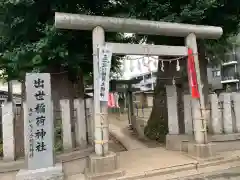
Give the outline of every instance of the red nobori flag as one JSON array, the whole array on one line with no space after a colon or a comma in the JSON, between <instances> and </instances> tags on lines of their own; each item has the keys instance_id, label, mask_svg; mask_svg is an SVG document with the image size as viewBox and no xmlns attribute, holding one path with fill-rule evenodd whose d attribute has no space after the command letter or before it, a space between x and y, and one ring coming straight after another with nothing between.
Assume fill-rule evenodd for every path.
<instances>
[{"instance_id":1,"label":"red nobori flag","mask_svg":"<svg viewBox=\"0 0 240 180\"><path fill-rule=\"evenodd\" d=\"M191 88L192 96L192 98L200 98L200 95L198 89L197 78L195 66L193 52L193 50L189 48L188 51L188 72L189 80L189 84Z\"/></svg>"},{"instance_id":2,"label":"red nobori flag","mask_svg":"<svg viewBox=\"0 0 240 180\"><path fill-rule=\"evenodd\" d=\"M115 107L114 97L113 93L109 93L108 98L108 107L111 108Z\"/></svg>"}]
</instances>

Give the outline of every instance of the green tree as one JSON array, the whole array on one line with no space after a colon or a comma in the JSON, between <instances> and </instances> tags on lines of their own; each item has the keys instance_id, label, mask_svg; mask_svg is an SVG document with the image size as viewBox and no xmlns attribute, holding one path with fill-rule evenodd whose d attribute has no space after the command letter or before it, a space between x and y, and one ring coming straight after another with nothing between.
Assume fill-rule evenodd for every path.
<instances>
[{"instance_id":1,"label":"green tree","mask_svg":"<svg viewBox=\"0 0 240 180\"><path fill-rule=\"evenodd\" d=\"M130 16L133 16L139 19L184 23L203 25L209 25L220 26L223 28L224 34L220 40L198 40L200 56L200 63L202 78L204 85L204 94L208 94L208 89L207 78L202 75L206 74L206 63L207 65L205 54L207 54L211 59L214 55L219 57L218 60L222 58L218 55L226 50L228 37L237 34L240 20L240 1L238 0L224 1L220 0L187 0L183 1L165 0L129 0L125 2L129 8ZM165 140L165 135L167 132L167 111L165 91L164 84L172 84L171 80L167 81L162 80L164 76L170 78L178 73L174 71L175 65L172 63L165 67L165 72L161 72L159 67L158 69L157 82L154 93L154 98L152 112L149 119L147 127L145 129L145 134L152 139ZM184 45L184 39L182 38L163 37L155 36L145 36L139 35L140 39L144 37L150 42L157 44ZM187 78L177 81L177 89L181 92L186 89L181 84L186 84ZM183 76L183 74L178 74L179 76Z\"/></svg>"},{"instance_id":2,"label":"green tree","mask_svg":"<svg viewBox=\"0 0 240 180\"><path fill-rule=\"evenodd\" d=\"M54 109L59 109L59 99L64 98L68 98L72 105L72 99L76 97L83 97L84 86L83 81L84 77L91 81L92 69L92 31L86 31L58 30L54 28L54 16L55 12L61 12L94 15L102 15L111 16L124 10L121 4L107 0L49 0L6 0L0 2L0 13L1 11L0 21L4 23L1 27L0 46L0 68L3 72L3 77L8 81L12 79L18 79L23 83L22 90L22 96L24 101L25 93L24 79L26 72L46 72L51 73L51 80L52 94ZM106 39L110 41L112 40L122 42L129 40L124 38L121 34L113 33L107 33ZM20 148L23 144L23 134L17 134L16 146ZM118 70L119 63L118 58L114 57L112 63L112 71ZM18 127L23 128L23 117L21 121L16 121Z\"/></svg>"},{"instance_id":3,"label":"green tree","mask_svg":"<svg viewBox=\"0 0 240 180\"><path fill-rule=\"evenodd\" d=\"M83 79L91 80L92 74L92 31L57 30L54 26L54 16L55 12L61 12L94 15L106 15L110 16L123 11L122 5L105 0L94 0L90 1L82 0L81 1L73 0L69 1L65 0L53 0L49 1L45 0L18 0L14 1L10 0L0 1L0 10L1 14L0 18L4 24L1 29L0 43L1 47L0 52L0 68L3 72L3 76L8 80L15 79L21 80L24 83L25 72L47 72L51 73L53 98L54 102L58 103L59 98L70 98L78 97L83 95ZM128 39L123 38L122 34L112 33L107 33L106 40L127 41ZM116 57L112 60L112 71L117 71L120 63ZM23 90L24 93L24 85Z\"/></svg>"},{"instance_id":4,"label":"green tree","mask_svg":"<svg viewBox=\"0 0 240 180\"><path fill-rule=\"evenodd\" d=\"M4 23L1 34L1 68L10 79L23 79L25 72L33 71L48 72L58 72L67 71L69 76L74 79L79 72L89 75L89 72L92 72L92 48L91 31L86 31L57 30L53 27L54 21L54 12L67 12L94 15L108 15L110 16L116 13L121 13L121 5L118 3L112 3L107 0L77 1L55 0L49 1L43 0L39 1L31 0L20 0L14 1L8 0L4 2L1 2L0 7L2 14L1 18ZM123 38L121 35L114 33L109 33L107 36L108 39L115 39L122 42ZM119 64L118 61L113 61L113 70L117 69Z\"/></svg>"}]
</instances>

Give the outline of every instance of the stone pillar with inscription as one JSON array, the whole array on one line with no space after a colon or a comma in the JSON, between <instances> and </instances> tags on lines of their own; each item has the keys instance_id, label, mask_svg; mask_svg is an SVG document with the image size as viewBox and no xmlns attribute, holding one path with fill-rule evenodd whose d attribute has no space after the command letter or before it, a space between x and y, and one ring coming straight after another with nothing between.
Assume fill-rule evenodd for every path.
<instances>
[{"instance_id":1,"label":"stone pillar with inscription","mask_svg":"<svg viewBox=\"0 0 240 180\"><path fill-rule=\"evenodd\" d=\"M25 149L27 165L27 169L20 170L16 176L16 180L52 180L50 179L59 180L63 180L63 175L62 164L55 164L54 157L54 136L53 113L53 109L51 96L50 75L49 73L27 73L26 76L26 108L26 113L24 121L25 125L24 133L26 137Z\"/></svg>"}]
</instances>

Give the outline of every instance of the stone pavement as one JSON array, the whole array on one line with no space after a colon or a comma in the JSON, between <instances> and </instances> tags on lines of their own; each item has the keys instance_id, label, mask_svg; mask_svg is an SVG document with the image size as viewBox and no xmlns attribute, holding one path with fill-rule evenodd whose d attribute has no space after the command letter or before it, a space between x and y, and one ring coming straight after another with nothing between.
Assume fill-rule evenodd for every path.
<instances>
[{"instance_id":1,"label":"stone pavement","mask_svg":"<svg viewBox=\"0 0 240 180\"><path fill-rule=\"evenodd\" d=\"M79 170L80 169L85 165L80 159L77 159L70 162L67 162L63 163L64 172L65 172L67 176L66 175L65 180L84 180L84 178L83 174L80 173ZM15 180L16 175L17 171L9 171L11 172L0 173L0 180Z\"/></svg>"},{"instance_id":2,"label":"stone pavement","mask_svg":"<svg viewBox=\"0 0 240 180\"><path fill-rule=\"evenodd\" d=\"M182 177L188 176L192 176L191 179L197 179L201 178L207 174L216 171L223 171L233 166L240 166L240 151L234 151L222 153L215 157L206 161L207 160L201 160L190 157L183 153L166 150L165 148L159 146L155 148L148 148L148 146L140 141L135 137L131 135L130 131L126 131L127 122L122 121L117 118L112 117L109 121L110 121L110 133L118 139L128 150L127 152L119 152L120 160L120 168L126 171L126 176L116 180L128 180L132 179L147 180L173 179L177 177L183 180L189 179ZM208 177L214 178L216 173L211 176Z\"/></svg>"},{"instance_id":3,"label":"stone pavement","mask_svg":"<svg viewBox=\"0 0 240 180\"><path fill-rule=\"evenodd\" d=\"M240 167L234 167L232 168L231 168L224 170L217 171L205 174L198 175L196 176L192 176L185 178L178 179L180 178L174 179L176 180L239 180L240 178Z\"/></svg>"},{"instance_id":4,"label":"stone pavement","mask_svg":"<svg viewBox=\"0 0 240 180\"><path fill-rule=\"evenodd\" d=\"M146 149L147 147L147 146L139 141L133 137L131 136L130 132L126 131L126 129L122 129L117 126L113 124L109 124L109 131L111 135L115 137L118 141L120 141L125 148L129 151L139 149Z\"/></svg>"},{"instance_id":5,"label":"stone pavement","mask_svg":"<svg viewBox=\"0 0 240 180\"><path fill-rule=\"evenodd\" d=\"M232 167L234 168L240 166L240 151L222 153L217 157L207 161L200 160L190 157L183 153L166 150L164 147L158 146L151 148L143 142L140 141L134 136L130 133L126 131L126 128L123 121L118 124L110 121L110 134L115 136L115 138L121 142L129 151L124 151L125 149L120 146L117 154L119 155L120 163L120 169L125 170L126 175L123 177L111 180L155 180L174 179L185 180L189 179L196 180L203 180L207 174L210 178L215 179L221 175L216 176L217 173L213 174L210 173L217 172L221 174L222 170L224 173L228 168ZM78 171L86 165L81 160L76 157L76 158L70 161L64 161L64 171L66 175L65 180L84 180L84 176ZM1 180L15 180L16 171L5 173L0 173L0 179ZM235 175L235 179L238 176L237 173L231 173L231 177ZM229 173L226 172L223 176L229 177ZM0 172L2 168L0 162ZM110 149L114 151L114 148ZM238 167L235 171L237 172Z\"/></svg>"},{"instance_id":6,"label":"stone pavement","mask_svg":"<svg viewBox=\"0 0 240 180\"><path fill-rule=\"evenodd\" d=\"M158 179L165 180L239 180L240 178L240 164L238 163L237 167L232 167L230 166L234 164L232 162L231 165L226 165L222 167L215 167L215 170L210 167L208 171L205 172L200 170L201 171L197 174L192 171L186 171L164 176L158 176L141 179L138 180L160 180ZM229 166L228 168L226 167Z\"/></svg>"},{"instance_id":7,"label":"stone pavement","mask_svg":"<svg viewBox=\"0 0 240 180\"><path fill-rule=\"evenodd\" d=\"M156 148L147 148L145 149L141 149L129 151L118 152L118 153L120 157L120 168L124 170L125 170L126 174L125 178L129 179L129 177L141 177L142 173L150 172L150 171L161 168L165 168L171 166L186 165L196 162L190 158L186 158L183 156L178 156L178 154L172 153L162 149ZM85 165L79 160L81 159L77 159L69 162L64 162L64 171L66 175L65 180L83 180L83 175L78 171ZM12 171L14 172L0 173L0 180L15 180L16 171ZM174 162L171 160L169 160L170 155L173 159L174 157ZM193 165L190 166L193 167ZM146 155L151 155L149 156Z\"/></svg>"},{"instance_id":8,"label":"stone pavement","mask_svg":"<svg viewBox=\"0 0 240 180\"><path fill-rule=\"evenodd\" d=\"M149 148L164 147L166 146L155 141L141 139L137 138L137 134L129 130L128 125L128 121L126 120L127 116L126 114L122 114L120 118L118 114L110 114L109 117L109 128L110 134L111 134L117 138L126 148L126 149L130 150L146 148L151 147Z\"/></svg>"},{"instance_id":9,"label":"stone pavement","mask_svg":"<svg viewBox=\"0 0 240 180\"><path fill-rule=\"evenodd\" d=\"M120 168L126 171L126 176L114 180L129 180L133 179L144 180L149 180L170 179L178 177L193 176L199 178L199 174L203 173L203 174L212 172L220 169L225 170L232 166L240 166L240 151L222 153L215 157L206 161L192 158L181 152L169 151L162 147L153 148L149 148L144 145L136 140L132 141L133 137L127 137L129 134L121 132L121 128L111 124L110 129L110 133L114 132L113 134L117 135L118 139L123 144L127 144L130 151L121 152L119 153L120 159ZM133 147L136 145L136 148Z\"/></svg>"},{"instance_id":10,"label":"stone pavement","mask_svg":"<svg viewBox=\"0 0 240 180\"><path fill-rule=\"evenodd\" d=\"M83 169L85 165L81 159L82 158L78 155L74 155L74 160L68 161L63 162L63 166L65 174L66 174L65 180L83 180L85 179L83 174L81 174L80 169ZM11 162L4 162L0 161L0 180L15 180L15 177L17 172L16 170L22 167L23 167L24 163L23 160L17 160L19 161ZM115 152L119 152L127 150L117 141L112 137L110 136L109 146L109 150ZM69 158L64 158L67 159Z\"/></svg>"}]
</instances>

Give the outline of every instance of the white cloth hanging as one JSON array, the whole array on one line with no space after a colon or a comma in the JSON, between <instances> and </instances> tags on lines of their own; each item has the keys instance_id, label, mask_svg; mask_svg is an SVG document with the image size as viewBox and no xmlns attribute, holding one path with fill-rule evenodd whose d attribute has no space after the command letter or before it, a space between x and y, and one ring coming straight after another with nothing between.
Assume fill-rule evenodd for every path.
<instances>
[{"instance_id":1,"label":"white cloth hanging","mask_svg":"<svg viewBox=\"0 0 240 180\"><path fill-rule=\"evenodd\" d=\"M141 59L136 60L138 61L138 69L141 73L142 69L142 66Z\"/></svg>"},{"instance_id":2,"label":"white cloth hanging","mask_svg":"<svg viewBox=\"0 0 240 180\"><path fill-rule=\"evenodd\" d=\"M153 91L154 89L154 84L152 70L151 72L151 87Z\"/></svg>"},{"instance_id":3,"label":"white cloth hanging","mask_svg":"<svg viewBox=\"0 0 240 180\"><path fill-rule=\"evenodd\" d=\"M116 91L114 94L114 102L116 103L114 103L116 108L119 108L119 95Z\"/></svg>"},{"instance_id":4,"label":"white cloth hanging","mask_svg":"<svg viewBox=\"0 0 240 180\"><path fill-rule=\"evenodd\" d=\"M133 72L134 70L134 60L130 60L130 72Z\"/></svg>"}]
</instances>

